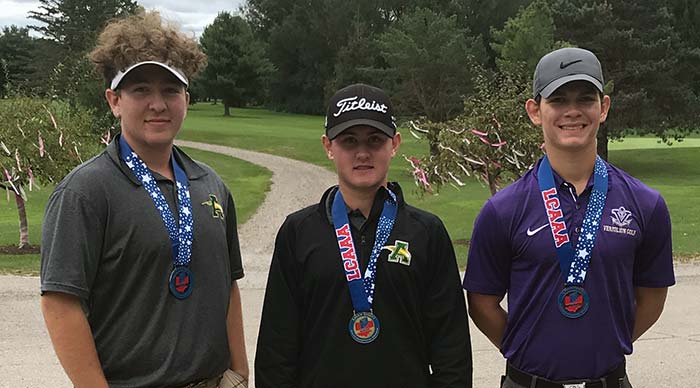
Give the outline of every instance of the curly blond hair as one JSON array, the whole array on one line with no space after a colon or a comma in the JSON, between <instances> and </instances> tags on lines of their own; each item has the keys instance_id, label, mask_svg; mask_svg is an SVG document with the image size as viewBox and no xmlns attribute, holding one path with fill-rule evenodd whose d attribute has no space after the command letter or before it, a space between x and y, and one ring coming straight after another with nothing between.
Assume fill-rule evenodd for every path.
<instances>
[{"instance_id":1,"label":"curly blond hair","mask_svg":"<svg viewBox=\"0 0 700 388\"><path fill-rule=\"evenodd\" d=\"M95 65L97 72L101 74L108 85L118 72L136 63L149 60L162 62L179 69L190 79L206 66L206 56L202 51L195 40L186 36L175 25L165 22L157 11L145 11L125 18L112 21L105 28L98 38L97 45L89 55L90 59Z\"/></svg>"}]
</instances>

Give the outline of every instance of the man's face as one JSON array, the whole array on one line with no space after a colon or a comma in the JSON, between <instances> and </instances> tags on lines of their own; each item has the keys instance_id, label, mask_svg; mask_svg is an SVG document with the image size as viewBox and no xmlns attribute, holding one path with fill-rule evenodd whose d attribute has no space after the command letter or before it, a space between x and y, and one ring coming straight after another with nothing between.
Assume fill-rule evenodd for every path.
<instances>
[{"instance_id":1,"label":"man's face","mask_svg":"<svg viewBox=\"0 0 700 388\"><path fill-rule=\"evenodd\" d=\"M323 135L323 144L329 158L334 162L341 186L357 191L366 192L374 192L381 186L386 185L389 165L400 143L400 134L398 133L392 138L377 129L367 126L356 126L346 130L332 140Z\"/></svg>"},{"instance_id":2,"label":"man's face","mask_svg":"<svg viewBox=\"0 0 700 388\"><path fill-rule=\"evenodd\" d=\"M107 90L106 97L115 116L121 119L121 126L122 134L130 145L136 149L145 150L166 148L171 146L175 137L179 131L186 116L189 97L184 85L166 70L156 65L143 65L128 73L117 91Z\"/></svg>"},{"instance_id":3,"label":"man's face","mask_svg":"<svg viewBox=\"0 0 700 388\"><path fill-rule=\"evenodd\" d=\"M574 152L581 150L596 149L596 136L599 125L606 120L611 101L607 95L601 99L598 90L590 83L586 81L575 81L566 84L557 89L547 98L542 98L539 103L532 99L528 100L526 104L526 110L533 124L541 126L543 131L546 150L557 150Z\"/></svg>"}]
</instances>

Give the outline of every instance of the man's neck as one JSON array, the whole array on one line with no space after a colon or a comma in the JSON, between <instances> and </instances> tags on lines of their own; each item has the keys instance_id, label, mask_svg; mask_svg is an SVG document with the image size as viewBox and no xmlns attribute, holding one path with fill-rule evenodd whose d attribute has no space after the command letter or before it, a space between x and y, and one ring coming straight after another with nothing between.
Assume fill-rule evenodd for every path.
<instances>
[{"instance_id":1,"label":"man's neck","mask_svg":"<svg viewBox=\"0 0 700 388\"><path fill-rule=\"evenodd\" d=\"M126 137L125 137L131 148L136 153L149 169L156 172L166 178L174 182L174 173L170 161L172 150L172 145L159 148L155 148L144 146L135 141L131 141Z\"/></svg>"},{"instance_id":2,"label":"man's neck","mask_svg":"<svg viewBox=\"0 0 700 388\"><path fill-rule=\"evenodd\" d=\"M561 178L575 186L577 194L581 194L586 188L589 180L594 171L596 160L596 150L581 150L580 152L562 151L553 149L547 151L547 156L552 168Z\"/></svg>"},{"instance_id":3,"label":"man's neck","mask_svg":"<svg viewBox=\"0 0 700 388\"><path fill-rule=\"evenodd\" d=\"M346 206L352 209L359 209L365 218L369 218L370 213L379 187L362 190L352 189L341 183L339 186Z\"/></svg>"}]
</instances>

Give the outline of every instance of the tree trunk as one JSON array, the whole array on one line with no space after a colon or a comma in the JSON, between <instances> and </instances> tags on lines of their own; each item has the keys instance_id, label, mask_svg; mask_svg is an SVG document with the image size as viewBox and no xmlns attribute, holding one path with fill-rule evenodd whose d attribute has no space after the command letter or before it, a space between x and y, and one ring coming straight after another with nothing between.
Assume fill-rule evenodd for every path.
<instances>
[{"instance_id":1,"label":"tree trunk","mask_svg":"<svg viewBox=\"0 0 700 388\"><path fill-rule=\"evenodd\" d=\"M498 190L498 188L496 182L496 178L493 176L489 174L488 179L489 188L491 193L491 196L495 195Z\"/></svg>"},{"instance_id":2,"label":"tree trunk","mask_svg":"<svg viewBox=\"0 0 700 388\"><path fill-rule=\"evenodd\" d=\"M230 105L226 103L224 103L224 110L225 108L224 115L226 117L230 117Z\"/></svg>"},{"instance_id":3,"label":"tree trunk","mask_svg":"<svg viewBox=\"0 0 700 388\"><path fill-rule=\"evenodd\" d=\"M599 156L603 159L607 161L608 159L608 130L607 126L604 122L600 127L597 134L597 152Z\"/></svg>"},{"instance_id":4,"label":"tree trunk","mask_svg":"<svg viewBox=\"0 0 700 388\"><path fill-rule=\"evenodd\" d=\"M19 219L19 226L20 238L18 247L21 249L29 246L29 242L28 225L26 211L25 202L20 195L15 194L16 203L18 211Z\"/></svg>"}]
</instances>

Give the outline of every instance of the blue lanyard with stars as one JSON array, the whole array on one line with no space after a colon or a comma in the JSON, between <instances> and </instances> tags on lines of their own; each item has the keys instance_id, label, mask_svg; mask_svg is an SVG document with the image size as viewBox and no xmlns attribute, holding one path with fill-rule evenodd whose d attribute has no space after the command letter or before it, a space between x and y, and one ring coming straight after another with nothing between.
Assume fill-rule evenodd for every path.
<instances>
[{"instance_id":1,"label":"blue lanyard with stars","mask_svg":"<svg viewBox=\"0 0 700 388\"><path fill-rule=\"evenodd\" d=\"M607 169L601 158L597 155L594 172L594 181L593 188L583 221L582 231L575 249L573 248L569 237L555 183L551 166L545 154L538 170L538 178L539 186L559 260L561 272L566 277L566 285L580 285L584 283L588 269L592 251L597 235L603 209L605 205L608 187L608 178Z\"/></svg>"},{"instance_id":2,"label":"blue lanyard with stars","mask_svg":"<svg viewBox=\"0 0 700 388\"><path fill-rule=\"evenodd\" d=\"M356 312L365 312L371 310L375 285L376 267L377 259L392 230L397 212L396 195L387 189L389 196L385 201L376 230L375 241L364 276L362 276L351 232L346 206L340 188L336 192L332 207L332 217L344 270L348 284L353 305Z\"/></svg>"},{"instance_id":3,"label":"blue lanyard with stars","mask_svg":"<svg viewBox=\"0 0 700 388\"><path fill-rule=\"evenodd\" d=\"M186 266L190 265L193 236L193 225L192 208L189 190L189 182L184 171L174 158L174 154L171 154L171 162L176 180L178 200L179 220L179 226L176 222L168 204L156 181L147 166L133 150L122 136L120 136L120 154L121 158L143 185L159 211L170 237L173 254L173 259L175 266Z\"/></svg>"}]
</instances>

